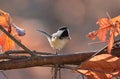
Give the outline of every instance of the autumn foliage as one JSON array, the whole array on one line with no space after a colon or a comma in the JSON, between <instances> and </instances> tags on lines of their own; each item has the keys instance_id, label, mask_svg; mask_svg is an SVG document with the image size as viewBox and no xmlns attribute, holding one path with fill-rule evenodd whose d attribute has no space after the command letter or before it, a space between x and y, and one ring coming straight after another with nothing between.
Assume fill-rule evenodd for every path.
<instances>
[{"instance_id":1,"label":"autumn foliage","mask_svg":"<svg viewBox=\"0 0 120 79\"><path fill-rule=\"evenodd\" d=\"M118 57L114 56L113 56L110 54L102 54L100 55L94 56L94 57L92 56L85 62L80 65L80 67L77 67L76 71L81 73L85 75L89 79L109 79L120 75L120 59ZM112 53L111 52L114 42L115 37L119 35L120 33L120 16L118 16L114 18L107 17L109 18L102 18L97 21L97 24L100 26L98 30L94 31L89 33L88 36L90 39L95 40L97 36L98 37L100 41L104 42L108 42L108 49L107 47L108 53ZM18 39L19 36L24 36L25 34L25 30L19 27L14 23L13 24L12 18L8 13L1 10L0 11L0 27L3 27L7 32L13 36ZM0 45L3 52L13 49L15 49L15 44L13 40L8 37L5 33L1 32L0 35Z\"/></svg>"},{"instance_id":2,"label":"autumn foliage","mask_svg":"<svg viewBox=\"0 0 120 79\"><path fill-rule=\"evenodd\" d=\"M97 36L100 40L100 41L104 42L108 41L108 53L112 53L111 52L114 42L115 37L119 35L120 33L120 16L117 16L117 17L110 19L112 18L102 18L97 21L97 24L100 26L98 30L94 31L89 33L88 36L90 39L95 40ZM109 38L107 39L106 39L108 34L109 34Z\"/></svg>"},{"instance_id":3,"label":"autumn foliage","mask_svg":"<svg viewBox=\"0 0 120 79\"><path fill-rule=\"evenodd\" d=\"M120 74L120 59L117 57L113 56L110 54L100 54L102 55L98 55L90 59L84 64L80 67L81 68L77 70L77 71L86 75L87 79L110 79L116 76L119 76Z\"/></svg>"},{"instance_id":4,"label":"autumn foliage","mask_svg":"<svg viewBox=\"0 0 120 79\"><path fill-rule=\"evenodd\" d=\"M120 74L120 68L119 63L120 65L120 59L117 57L113 56L110 54L100 54L102 55L98 55L91 58L83 64L80 68L81 69L76 70L79 72L85 74L88 79L110 79L116 76L119 76ZM111 53L112 48L114 44L115 37L119 35L120 33L120 16L118 16L114 18L107 17L109 18L100 18L97 22L98 25L100 26L98 30L94 31L89 33L88 36L90 39L95 40L97 36L101 42L108 42L108 46L107 49L108 53Z\"/></svg>"},{"instance_id":5,"label":"autumn foliage","mask_svg":"<svg viewBox=\"0 0 120 79\"><path fill-rule=\"evenodd\" d=\"M25 34L25 33L24 29L22 29L16 26L12 21L12 19L8 13L1 10L0 11L0 25L6 29L9 33L15 37L22 36ZM2 51L7 51L8 50L15 49L15 44L13 40L9 38L6 34L2 33L0 35L0 46L2 47ZM16 30L16 31L13 30L17 29Z\"/></svg>"}]
</instances>

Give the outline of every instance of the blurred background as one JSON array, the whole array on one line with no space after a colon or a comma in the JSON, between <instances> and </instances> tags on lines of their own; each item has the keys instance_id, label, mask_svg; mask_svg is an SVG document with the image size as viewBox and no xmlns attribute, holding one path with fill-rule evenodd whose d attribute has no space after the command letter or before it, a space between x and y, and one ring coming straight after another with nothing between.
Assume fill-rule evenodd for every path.
<instances>
[{"instance_id":1,"label":"blurred background","mask_svg":"<svg viewBox=\"0 0 120 79\"><path fill-rule=\"evenodd\" d=\"M1 9L9 13L12 17L14 22L20 27L25 29L26 31L26 35L22 37L21 36L22 42L22 43L28 47L29 49L34 50L48 52L53 53L55 52L50 46L45 36L35 30L37 29L41 29L45 30L51 34L57 31L58 28L64 25L64 26L68 26L70 30L71 38L72 38L68 45L60 52L70 53L83 52L88 51L92 51L101 49L104 45L107 45L105 43L101 43L92 45L87 45L90 43L96 41L92 41L86 37L87 34L92 31L98 29L98 27L96 24L97 20L102 17L107 17L106 14L107 11L110 15L112 17L118 16L120 13L120 0L0 0L0 9ZM51 71L50 73L51 68L37 67L33 67L35 68L17 69L13 70L9 70L5 71L9 79L51 79ZM69 70L62 70L62 79L76 79L79 74ZM2 78L4 77L0 78L0 79L4 79Z\"/></svg>"}]
</instances>

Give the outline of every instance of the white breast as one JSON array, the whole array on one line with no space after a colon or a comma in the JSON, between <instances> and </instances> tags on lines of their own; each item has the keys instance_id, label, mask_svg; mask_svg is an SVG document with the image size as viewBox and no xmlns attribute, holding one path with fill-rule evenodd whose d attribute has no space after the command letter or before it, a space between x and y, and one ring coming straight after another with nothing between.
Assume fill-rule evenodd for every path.
<instances>
[{"instance_id":1,"label":"white breast","mask_svg":"<svg viewBox=\"0 0 120 79\"><path fill-rule=\"evenodd\" d=\"M53 49L62 50L60 49L64 48L64 46L68 43L69 39L65 38L67 39L62 39L62 40L56 37L57 38L54 38L48 39L50 43L51 47L55 48Z\"/></svg>"}]
</instances>

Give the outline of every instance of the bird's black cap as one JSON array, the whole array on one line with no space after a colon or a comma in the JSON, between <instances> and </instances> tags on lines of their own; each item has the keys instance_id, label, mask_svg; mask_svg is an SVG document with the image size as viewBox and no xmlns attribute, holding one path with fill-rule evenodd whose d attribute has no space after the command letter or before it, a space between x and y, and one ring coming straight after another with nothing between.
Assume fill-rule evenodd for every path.
<instances>
[{"instance_id":1,"label":"bird's black cap","mask_svg":"<svg viewBox=\"0 0 120 79\"><path fill-rule=\"evenodd\" d=\"M69 37L69 35L68 28L65 26L61 27L57 30L63 31L63 32L60 36L60 37L58 38L63 39L67 37Z\"/></svg>"}]
</instances>

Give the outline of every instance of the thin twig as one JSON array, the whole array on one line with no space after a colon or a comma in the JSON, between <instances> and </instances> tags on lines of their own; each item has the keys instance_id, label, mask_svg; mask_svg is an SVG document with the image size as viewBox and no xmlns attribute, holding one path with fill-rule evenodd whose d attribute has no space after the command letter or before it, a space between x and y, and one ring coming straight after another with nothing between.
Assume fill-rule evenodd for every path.
<instances>
[{"instance_id":1,"label":"thin twig","mask_svg":"<svg viewBox=\"0 0 120 79\"><path fill-rule=\"evenodd\" d=\"M1 71L0 72L2 72L2 73L5 77L7 79L8 79L8 78L4 71Z\"/></svg>"},{"instance_id":2,"label":"thin twig","mask_svg":"<svg viewBox=\"0 0 120 79\"><path fill-rule=\"evenodd\" d=\"M29 58L29 56L18 56L12 55L0 54L0 58L1 60L4 59L18 59Z\"/></svg>"},{"instance_id":3,"label":"thin twig","mask_svg":"<svg viewBox=\"0 0 120 79\"><path fill-rule=\"evenodd\" d=\"M37 56L36 57L32 57L26 54L22 54L22 56L27 56L29 57L24 58L24 57L22 58L19 54L16 54L16 56L14 57L15 54L7 54L3 53L5 54L0 54L0 60L1 58L0 65L0 70L5 70L16 69L25 68L39 66L48 66L48 67L52 65L52 66L56 64L57 64L61 65L61 69L62 67L62 65L79 65L80 64L90 57L95 53L97 52L94 51L91 51L87 52L79 52L70 54L66 54L52 55L41 55L41 56L37 54ZM118 45L120 41L119 39L118 41L116 41L114 46L113 47L111 55L112 53L112 55L120 57L120 46ZM107 51L103 49L101 49L99 54L103 53L107 53ZM73 67L73 68L70 67L66 67L66 69L70 69L73 70L77 69L77 67ZM8 60L6 61L2 61L2 57L4 59L8 59ZM19 51L18 49L18 53L22 53ZM11 59L9 60L9 57ZM18 60L17 58L18 55ZM43 53L45 53L44 51ZM8 56L10 55L10 57ZM17 50L16 52L17 53Z\"/></svg>"},{"instance_id":4,"label":"thin twig","mask_svg":"<svg viewBox=\"0 0 120 79\"><path fill-rule=\"evenodd\" d=\"M74 66L76 67L73 67L65 65L61 65L60 68L72 70L75 70L77 65ZM54 67L54 65L44 65L41 67Z\"/></svg>"},{"instance_id":5,"label":"thin twig","mask_svg":"<svg viewBox=\"0 0 120 79\"><path fill-rule=\"evenodd\" d=\"M58 71L59 75L59 79L61 79L61 68L59 67Z\"/></svg>"},{"instance_id":6,"label":"thin twig","mask_svg":"<svg viewBox=\"0 0 120 79\"><path fill-rule=\"evenodd\" d=\"M82 75L82 79L86 79L84 77L84 74L80 74Z\"/></svg>"},{"instance_id":7,"label":"thin twig","mask_svg":"<svg viewBox=\"0 0 120 79\"><path fill-rule=\"evenodd\" d=\"M82 77L82 79L85 79L84 76L85 75L80 73L77 77L76 79L79 79L79 77Z\"/></svg>"},{"instance_id":8,"label":"thin twig","mask_svg":"<svg viewBox=\"0 0 120 79\"><path fill-rule=\"evenodd\" d=\"M105 46L101 49L91 56L92 57L96 56L97 55L102 53L102 50L103 52L106 48L107 50L108 45ZM120 42L120 40L116 40L118 41L115 41L113 46L113 48L115 44L119 42Z\"/></svg>"},{"instance_id":9,"label":"thin twig","mask_svg":"<svg viewBox=\"0 0 120 79\"><path fill-rule=\"evenodd\" d=\"M1 31L2 31L10 38L18 45L30 54L30 55L35 56L35 53L34 53L29 49L20 42L9 33L0 25L0 27Z\"/></svg>"},{"instance_id":10,"label":"thin twig","mask_svg":"<svg viewBox=\"0 0 120 79\"><path fill-rule=\"evenodd\" d=\"M95 53L83 62L81 62L83 63L79 65L81 66L78 66L79 68L86 62L90 59L99 54L104 53L102 51L106 50L108 46L107 44L106 46L105 46L101 49ZM120 42L120 38L119 40L115 41L113 46L113 48L115 44L119 42Z\"/></svg>"},{"instance_id":11,"label":"thin twig","mask_svg":"<svg viewBox=\"0 0 120 79\"><path fill-rule=\"evenodd\" d=\"M4 53L6 54L28 54L27 51L23 50L9 50ZM56 55L56 54L44 52L41 52L33 50L31 51L35 53L35 54L42 55Z\"/></svg>"}]
</instances>

